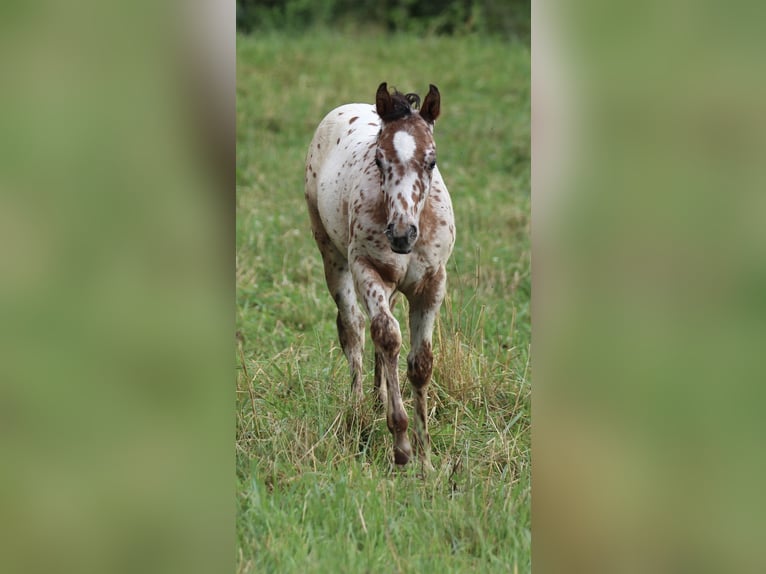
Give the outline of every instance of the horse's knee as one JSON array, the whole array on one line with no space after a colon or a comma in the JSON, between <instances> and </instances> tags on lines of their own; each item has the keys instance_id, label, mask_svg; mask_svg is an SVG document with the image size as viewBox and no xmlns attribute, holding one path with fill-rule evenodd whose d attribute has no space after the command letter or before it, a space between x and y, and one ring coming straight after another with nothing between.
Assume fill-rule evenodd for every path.
<instances>
[{"instance_id":1,"label":"horse's knee","mask_svg":"<svg viewBox=\"0 0 766 574\"><path fill-rule=\"evenodd\" d=\"M371 337L376 347L387 355L397 354L401 346L401 334L396 320L392 317L383 313L380 313L374 317L371 323Z\"/></svg>"},{"instance_id":2,"label":"horse's knee","mask_svg":"<svg viewBox=\"0 0 766 574\"><path fill-rule=\"evenodd\" d=\"M410 353L407 360L407 374L410 381L417 389L428 384L432 373L433 363L433 355L430 343L426 342L417 350Z\"/></svg>"}]
</instances>

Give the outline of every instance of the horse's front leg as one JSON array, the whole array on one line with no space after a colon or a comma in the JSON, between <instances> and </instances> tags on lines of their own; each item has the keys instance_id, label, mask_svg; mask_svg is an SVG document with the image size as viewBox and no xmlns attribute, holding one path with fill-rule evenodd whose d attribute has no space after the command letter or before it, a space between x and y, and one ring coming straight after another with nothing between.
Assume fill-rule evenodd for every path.
<instances>
[{"instance_id":1,"label":"horse's front leg","mask_svg":"<svg viewBox=\"0 0 766 574\"><path fill-rule=\"evenodd\" d=\"M387 425L394 439L394 460L397 465L405 465L411 457L412 449L407 435L408 419L401 396L398 375L398 362L402 339L399 324L391 312L389 301L394 289L394 285L386 285L378 273L371 265L359 260L353 264L352 269L358 293L363 300L371 320L370 331L376 354L376 369L381 380L380 385L385 385L385 393L381 390L379 396L386 399L386 413Z\"/></svg>"},{"instance_id":2,"label":"horse's front leg","mask_svg":"<svg viewBox=\"0 0 766 574\"><path fill-rule=\"evenodd\" d=\"M425 470L433 470L430 460L430 439L427 422L427 388L431 378L433 366L432 335L435 321L445 294L446 284L446 273L443 267L434 274L421 280L415 295L410 298L410 309L411 349L407 361L407 375L412 386L415 400L415 428L414 439L419 458Z\"/></svg>"},{"instance_id":3,"label":"horse's front leg","mask_svg":"<svg viewBox=\"0 0 766 574\"><path fill-rule=\"evenodd\" d=\"M374 387L378 398L378 405L384 409L385 409L388 402L388 396L384 373L384 361L382 356L376 349L375 354ZM390 311L393 311L397 300L398 293L395 291L389 299L389 307Z\"/></svg>"}]
</instances>

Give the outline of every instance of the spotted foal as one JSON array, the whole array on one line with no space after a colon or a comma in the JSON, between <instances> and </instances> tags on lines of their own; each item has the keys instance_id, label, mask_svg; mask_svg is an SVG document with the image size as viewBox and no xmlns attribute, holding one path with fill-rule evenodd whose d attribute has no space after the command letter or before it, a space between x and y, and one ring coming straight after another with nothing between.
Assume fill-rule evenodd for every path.
<instances>
[{"instance_id":1,"label":"spotted foal","mask_svg":"<svg viewBox=\"0 0 766 574\"><path fill-rule=\"evenodd\" d=\"M424 468L430 468L430 440L427 428L426 396L433 365L432 330L446 291L446 265L456 239L451 199L437 167L433 128L440 111L440 93L433 84L418 111L419 97L415 94L390 93L385 82L377 90L375 104L347 104L333 110L320 122L307 153L305 191L313 233L323 259L326 283L338 309L337 322L339 341L350 366L353 398L360 400L365 319L358 301L371 320L370 331L375 350L375 388L386 411L387 425L394 438L394 462L404 466L413 454L407 434L408 420L401 397L398 373L398 361L402 338L399 324L391 312L398 291L408 298L411 347L407 360L407 374L415 395L415 446Z\"/></svg>"}]
</instances>

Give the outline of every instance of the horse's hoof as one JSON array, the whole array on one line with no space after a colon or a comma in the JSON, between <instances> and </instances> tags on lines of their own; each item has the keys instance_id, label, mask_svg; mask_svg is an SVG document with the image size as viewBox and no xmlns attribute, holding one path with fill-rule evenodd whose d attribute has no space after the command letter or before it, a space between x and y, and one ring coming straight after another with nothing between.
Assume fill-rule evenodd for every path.
<instances>
[{"instance_id":1,"label":"horse's hoof","mask_svg":"<svg viewBox=\"0 0 766 574\"><path fill-rule=\"evenodd\" d=\"M394 433L394 461L397 466L403 466L407 464L412 456L412 447L407 437L406 430L405 431ZM405 430L406 428L406 421L405 423Z\"/></svg>"},{"instance_id":2,"label":"horse's hoof","mask_svg":"<svg viewBox=\"0 0 766 574\"><path fill-rule=\"evenodd\" d=\"M401 467L405 466L409 461L409 455L403 451L399 449L395 448L394 451L394 461L397 467Z\"/></svg>"}]
</instances>

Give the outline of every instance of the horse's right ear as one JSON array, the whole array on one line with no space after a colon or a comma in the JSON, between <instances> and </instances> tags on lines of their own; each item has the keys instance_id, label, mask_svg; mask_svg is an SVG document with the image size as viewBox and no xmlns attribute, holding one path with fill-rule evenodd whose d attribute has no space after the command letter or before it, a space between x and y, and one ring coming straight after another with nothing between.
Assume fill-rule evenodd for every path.
<instances>
[{"instance_id":1,"label":"horse's right ear","mask_svg":"<svg viewBox=\"0 0 766 574\"><path fill-rule=\"evenodd\" d=\"M392 99L387 87L387 83L384 82L379 85L376 95L376 110L380 118L388 116L393 109L393 104Z\"/></svg>"}]
</instances>

